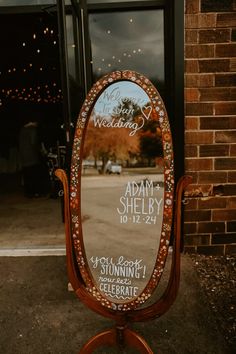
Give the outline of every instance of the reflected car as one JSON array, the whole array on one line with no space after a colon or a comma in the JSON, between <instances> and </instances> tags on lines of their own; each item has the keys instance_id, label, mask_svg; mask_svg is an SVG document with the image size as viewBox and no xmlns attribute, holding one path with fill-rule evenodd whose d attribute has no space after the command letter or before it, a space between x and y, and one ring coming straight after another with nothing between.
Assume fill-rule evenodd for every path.
<instances>
[{"instance_id":1,"label":"reflected car","mask_svg":"<svg viewBox=\"0 0 236 354\"><path fill-rule=\"evenodd\" d=\"M106 173L113 174L121 174L122 170L122 166L116 163L111 163L107 168Z\"/></svg>"}]
</instances>

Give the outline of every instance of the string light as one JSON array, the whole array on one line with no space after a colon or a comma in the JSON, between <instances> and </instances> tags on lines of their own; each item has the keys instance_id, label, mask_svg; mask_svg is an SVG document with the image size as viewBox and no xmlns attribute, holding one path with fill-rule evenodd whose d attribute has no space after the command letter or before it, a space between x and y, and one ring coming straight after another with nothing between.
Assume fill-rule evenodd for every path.
<instances>
[{"instance_id":1,"label":"string light","mask_svg":"<svg viewBox=\"0 0 236 354\"><path fill-rule=\"evenodd\" d=\"M31 35L31 41L25 38L25 39L19 41L21 48L31 48L32 44L34 47L40 38L38 46L35 50L31 50L30 57L30 62L26 62L29 60L26 56L24 65L15 64L0 71L1 79L6 80L5 86L12 85L12 79L16 78L15 85L18 87L6 87L0 90L0 102L1 110L7 100L9 100L43 103L61 103L63 99L62 91L60 88L58 83L54 81L44 84L43 85L42 80L45 80L45 75L40 75L40 73L49 73L57 70L56 65L49 66L44 65L44 63L39 63L37 54L44 53L44 47L40 46L41 42L41 35L45 35L47 41L49 45L54 46L58 43L54 29L50 29L48 26L41 29L41 34L35 31ZM40 81L34 85L30 84L26 86L25 80L31 80L32 77L37 77ZM73 43L71 47L76 48L76 44ZM108 34L112 32L109 29ZM33 56L35 56L36 63L35 61ZM16 83L19 80L18 86Z\"/></svg>"}]
</instances>

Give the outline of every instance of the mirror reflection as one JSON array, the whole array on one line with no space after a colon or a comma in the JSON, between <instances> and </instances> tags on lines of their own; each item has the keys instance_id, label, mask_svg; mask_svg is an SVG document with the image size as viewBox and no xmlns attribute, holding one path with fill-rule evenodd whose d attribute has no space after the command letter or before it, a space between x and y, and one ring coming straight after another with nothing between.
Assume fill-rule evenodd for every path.
<instances>
[{"instance_id":1,"label":"mirror reflection","mask_svg":"<svg viewBox=\"0 0 236 354\"><path fill-rule=\"evenodd\" d=\"M90 115L84 140L81 185L81 199L83 239L87 260L91 274L97 287L104 296L114 303L123 303L131 300L139 296L147 285L153 272L159 247L163 219L164 187L163 151L161 132L158 116L154 111L148 95L139 85L130 81L123 80L114 83L107 87L99 96Z\"/></svg>"}]
</instances>

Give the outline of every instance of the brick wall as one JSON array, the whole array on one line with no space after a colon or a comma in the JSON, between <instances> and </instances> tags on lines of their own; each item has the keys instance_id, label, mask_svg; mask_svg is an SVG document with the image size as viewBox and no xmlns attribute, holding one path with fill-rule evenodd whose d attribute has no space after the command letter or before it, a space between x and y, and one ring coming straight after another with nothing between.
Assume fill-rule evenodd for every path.
<instances>
[{"instance_id":1,"label":"brick wall","mask_svg":"<svg viewBox=\"0 0 236 354\"><path fill-rule=\"evenodd\" d=\"M193 176L193 183L187 190L185 196L184 226L185 248L186 252L195 252L213 254L225 254L236 253L236 0L185 0L185 173Z\"/></svg>"}]
</instances>

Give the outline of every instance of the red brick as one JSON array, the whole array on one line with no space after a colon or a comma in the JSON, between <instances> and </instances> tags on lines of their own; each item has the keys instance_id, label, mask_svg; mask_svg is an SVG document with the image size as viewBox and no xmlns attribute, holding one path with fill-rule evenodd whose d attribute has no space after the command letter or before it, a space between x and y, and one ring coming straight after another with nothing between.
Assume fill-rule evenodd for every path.
<instances>
[{"instance_id":1,"label":"red brick","mask_svg":"<svg viewBox=\"0 0 236 354\"><path fill-rule=\"evenodd\" d=\"M195 254L196 252L196 246L192 247L194 246L184 246L184 252L187 254Z\"/></svg>"},{"instance_id":2,"label":"red brick","mask_svg":"<svg viewBox=\"0 0 236 354\"><path fill-rule=\"evenodd\" d=\"M236 156L236 144L232 144L231 146L230 144L230 156Z\"/></svg>"},{"instance_id":3,"label":"red brick","mask_svg":"<svg viewBox=\"0 0 236 354\"><path fill-rule=\"evenodd\" d=\"M206 198L203 198L199 199L198 204L199 209L222 209L226 208L227 204L227 198L225 197L210 197Z\"/></svg>"},{"instance_id":4,"label":"red brick","mask_svg":"<svg viewBox=\"0 0 236 354\"><path fill-rule=\"evenodd\" d=\"M186 198L188 197L184 198L184 210L190 210L197 209L198 200L195 198Z\"/></svg>"},{"instance_id":5,"label":"red brick","mask_svg":"<svg viewBox=\"0 0 236 354\"><path fill-rule=\"evenodd\" d=\"M185 13L188 14L192 14L199 13L200 11L200 0L189 0L185 1Z\"/></svg>"},{"instance_id":6,"label":"red brick","mask_svg":"<svg viewBox=\"0 0 236 354\"><path fill-rule=\"evenodd\" d=\"M211 219L211 211L209 210L189 210L184 212L184 218L185 222L190 221L210 221Z\"/></svg>"},{"instance_id":7,"label":"red brick","mask_svg":"<svg viewBox=\"0 0 236 354\"><path fill-rule=\"evenodd\" d=\"M206 14L200 14L198 20L199 28L212 28L216 26L216 23L217 17L215 13L208 13Z\"/></svg>"},{"instance_id":8,"label":"red brick","mask_svg":"<svg viewBox=\"0 0 236 354\"><path fill-rule=\"evenodd\" d=\"M185 43L189 44L193 44L198 42L198 31L196 30L186 30L185 33Z\"/></svg>"},{"instance_id":9,"label":"red brick","mask_svg":"<svg viewBox=\"0 0 236 354\"><path fill-rule=\"evenodd\" d=\"M227 208L232 209L236 209L236 196L229 196L227 202ZM235 218L236 220L236 215ZM235 230L236 232L236 229Z\"/></svg>"},{"instance_id":10,"label":"red brick","mask_svg":"<svg viewBox=\"0 0 236 354\"><path fill-rule=\"evenodd\" d=\"M209 245L211 246L197 246L197 248L196 252L200 254L211 255L223 255L224 253L224 247L223 245L215 246Z\"/></svg>"},{"instance_id":11,"label":"red brick","mask_svg":"<svg viewBox=\"0 0 236 354\"><path fill-rule=\"evenodd\" d=\"M227 244L236 243L236 233L229 234L225 233L224 234L220 234L212 235L212 244Z\"/></svg>"},{"instance_id":12,"label":"red brick","mask_svg":"<svg viewBox=\"0 0 236 354\"><path fill-rule=\"evenodd\" d=\"M234 131L230 131L225 130L227 131L216 131L215 136L215 142L218 143L235 143L236 141L236 130Z\"/></svg>"},{"instance_id":13,"label":"red brick","mask_svg":"<svg viewBox=\"0 0 236 354\"><path fill-rule=\"evenodd\" d=\"M198 130L199 126L199 118L197 117L185 117L185 130Z\"/></svg>"},{"instance_id":14,"label":"red brick","mask_svg":"<svg viewBox=\"0 0 236 354\"><path fill-rule=\"evenodd\" d=\"M199 43L225 43L230 41L230 29L208 29L206 30L200 30L199 33Z\"/></svg>"},{"instance_id":15,"label":"red brick","mask_svg":"<svg viewBox=\"0 0 236 354\"><path fill-rule=\"evenodd\" d=\"M236 27L236 13L234 12L231 13L217 14L216 23L216 27Z\"/></svg>"},{"instance_id":16,"label":"red brick","mask_svg":"<svg viewBox=\"0 0 236 354\"><path fill-rule=\"evenodd\" d=\"M185 60L185 71L188 73L198 73L199 69L198 60L193 60L187 59L189 60Z\"/></svg>"},{"instance_id":17,"label":"red brick","mask_svg":"<svg viewBox=\"0 0 236 354\"><path fill-rule=\"evenodd\" d=\"M214 46L215 45L206 44L200 45L190 44L185 46L185 58L210 58L214 57L214 51L215 53Z\"/></svg>"},{"instance_id":18,"label":"red brick","mask_svg":"<svg viewBox=\"0 0 236 354\"><path fill-rule=\"evenodd\" d=\"M185 135L185 143L188 144L209 144L213 143L213 132L186 132Z\"/></svg>"},{"instance_id":19,"label":"red brick","mask_svg":"<svg viewBox=\"0 0 236 354\"><path fill-rule=\"evenodd\" d=\"M200 117L200 129L203 130L216 130L235 129L236 127L236 116L226 117L219 117L214 116L210 117ZM219 134L217 132L216 137L221 136L222 133L224 135L228 132L223 132ZM219 142L225 142L224 140L222 141L218 141L218 138L216 138L216 141ZM229 142L228 139L227 142Z\"/></svg>"},{"instance_id":20,"label":"red brick","mask_svg":"<svg viewBox=\"0 0 236 354\"><path fill-rule=\"evenodd\" d=\"M236 168L236 158L216 158L215 161L215 169L218 170L235 170Z\"/></svg>"},{"instance_id":21,"label":"red brick","mask_svg":"<svg viewBox=\"0 0 236 354\"><path fill-rule=\"evenodd\" d=\"M212 233L225 232L225 222L199 222L198 225L198 233Z\"/></svg>"},{"instance_id":22,"label":"red brick","mask_svg":"<svg viewBox=\"0 0 236 354\"><path fill-rule=\"evenodd\" d=\"M236 86L236 74L232 74L225 73L223 74L215 74L215 86L226 87L232 86Z\"/></svg>"},{"instance_id":23,"label":"red brick","mask_svg":"<svg viewBox=\"0 0 236 354\"><path fill-rule=\"evenodd\" d=\"M216 51L215 53L216 57L231 57L236 56L236 44L216 44Z\"/></svg>"},{"instance_id":24,"label":"red brick","mask_svg":"<svg viewBox=\"0 0 236 354\"><path fill-rule=\"evenodd\" d=\"M201 171L212 170L213 166L213 162L212 159L203 159L205 158L200 159L196 158L198 159L186 159L185 162L186 171Z\"/></svg>"},{"instance_id":25,"label":"red brick","mask_svg":"<svg viewBox=\"0 0 236 354\"><path fill-rule=\"evenodd\" d=\"M184 223L184 228L183 226L184 234L195 234L197 229L197 223L195 222L192 222L188 223Z\"/></svg>"},{"instance_id":26,"label":"red brick","mask_svg":"<svg viewBox=\"0 0 236 354\"><path fill-rule=\"evenodd\" d=\"M236 183L236 171L229 171L228 174L228 182L231 183L229 182Z\"/></svg>"},{"instance_id":27,"label":"red brick","mask_svg":"<svg viewBox=\"0 0 236 354\"><path fill-rule=\"evenodd\" d=\"M185 101L188 102L194 102L199 101L200 93L199 95L199 90L195 88L186 88L185 91Z\"/></svg>"},{"instance_id":28,"label":"red brick","mask_svg":"<svg viewBox=\"0 0 236 354\"><path fill-rule=\"evenodd\" d=\"M199 24L199 15L197 14L186 14L185 17L185 29L195 29L193 28L197 29L199 27L198 22Z\"/></svg>"},{"instance_id":29,"label":"red brick","mask_svg":"<svg viewBox=\"0 0 236 354\"><path fill-rule=\"evenodd\" d=\"M186 110L186 115L189 116L209 115L213 115L213 104L211 103L187 103L185 104Z\"/></svg>"},{"instance_id":30,"label":"red brick","mask_svg":"<svg viewBox=\"0 0 236 354\"><path fill-rule=\"evenodd\" d=\"M212 213L212 220L215 221L226 221L235 220L236 213L236 209L228 209L226 210L220 209L218 210L213 210Z\"/></svg>"},{"instance_id":31,"label":"red brick","mask_svg":"<svg viewBox=\"0 0 236 354\"><path fill-rule=\"evenodd\" d=\"M228 59L201 59L198 61L199 71L199 72L203 73L204 72L208 73L219 72L226 72L230 70L230 60Z\"/></svg>"},{"instance_id":32,"label":"red brick","mask_svg":"<svg viewBox=\"0 0 236 354\"><path fill-rule=\"evenodd\" d=\"M200 101L231 101L236 100L236 88L216 88L212 87L214 88L203 88L199 89L200 97Z\"/></svg>"},{"instance_id":33,"label":"red brick","mask_svg":"<svg viewBox=\"0 0 236 354\"><path fill-rule=\"evenodd\" d=\"M195 234L197 235L185 235L184 242L186 246L195 245L209 245L210 243L210 236L209 234L201 235Z\"/></svg>"},{"instance_id":34,"label":"red brick","mask_svg":"<svg viewBox=\"0 0 236 354\"><path fill-rule=\"evenodd\" d=\"M185 77L185 87L196 87L194 88L203 87L210 87L214 86L214 74L186 74ZM236 74L235 76L235 82L236 80Z\"/></svg>"},{"instance_id":35,"label":"red brick","mask_svg":"<svg viewBox=\"0 0 236 354\"><path fill-rule=\"evenodd\" d=\"M201 0L201 12L228 12L233 11L234 7L234 0L213 0L215 1L209 0Z\"/></svg>"},{"instance_id":36,"label":"red brick","mask_svg":"<svg viewBox=\"0 0 236 354\"><path fill-rule=\"evenodd\" d=\"M236 230L236 219L235 221L231 221L227 222L227 232L235 232Z\"/></svg>"},{"instance_id":37,"label":"red brick","mask_svg":"<svg viewBox=\"0 0 236 354\"><path fill-rule=\"evenodd\" d=\"M198 183L202 184L207 183L227 183L227 172L221 172L215 171L213 172L199 172L199 176Z\"/></svg>"},{"instance_id":38,"label":"red brick","mask_svg":"<svg viewBox=\"0 0 236 354\"><path fill-rule=\"evenodd\" d=\"M185 157L198 157L198 151L197 146L195 146L185 145Z\"/></svg>"},{"instance_id":39,"label":"red brick","mask_svg":"<svg viewBox=\"0 0 236 354\"><path fill-rule=\"evenodd\" d=\"M211 144L213 145L208 145L200 146L200 152L199 156L202 157L210 157L225 156L229 156L229 145L221 145Z\"/></svg>"},{"instance_id":40,"label":"red brick","mask_svg":"<svg viewBox=\"0 0 236 354\"><path fill-rule=\"evenodd\" d=\"M214 103L215 109L215 114L218 115L235 115L236 109L236 102L223 102L219 103Z\"/></svg>"},{"instance_id":41,"label":"red brick","mask_svg":"<svg viewBox=\"0 0 236 354\"><path fill-rule=\"evenodd\" d=\"M234 72L236 71L236 58L230 58L230 66L229 71Z\"/></svg>"},{"instance_id":42,"label":"red brick","mask_svg":"<svg viewBox=\"0 0 236 354\"><path fill-rule=\"evenodd\" d=\"M225 249L225 253L226 255L230 255L234 254L235 256L236 252L236 245L226 245Z\"/></svg>"}]
</instances>

